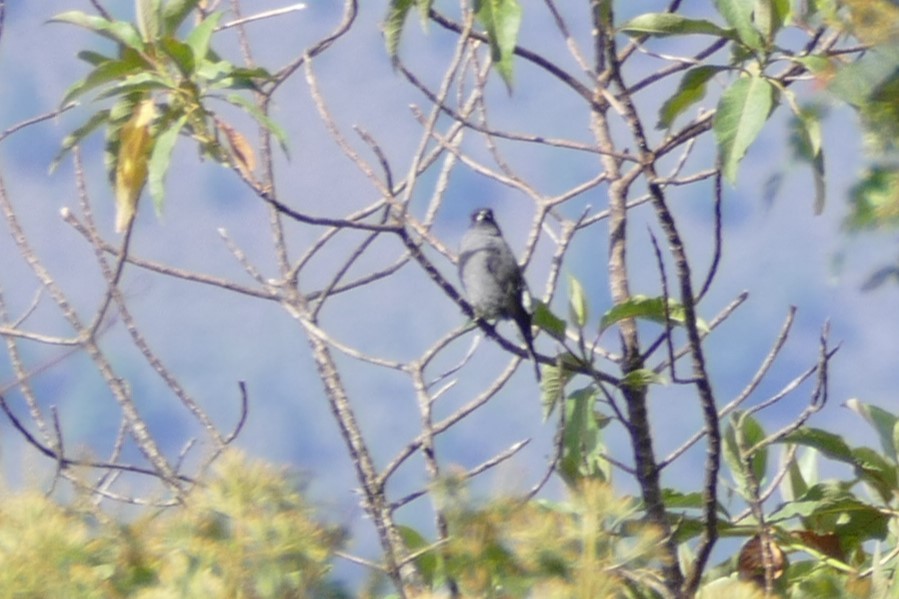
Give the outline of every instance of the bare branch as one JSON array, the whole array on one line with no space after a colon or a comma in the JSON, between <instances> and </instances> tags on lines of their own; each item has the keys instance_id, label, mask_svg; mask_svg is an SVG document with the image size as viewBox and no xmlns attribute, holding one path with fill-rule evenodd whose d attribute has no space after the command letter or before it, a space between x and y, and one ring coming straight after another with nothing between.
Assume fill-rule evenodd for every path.
<instances>
[{"instance_id":1,"label":"bare branch","mask_svg":"<svg viewBox=\"0 0 899 599\"><path fill-rule=\"evenodd\" d=\"M16 124L0 133L0 142L4 141L9 136L37 123L53 119L79 105L75 102L71 102L57 109L25 120ZM0 2L0 31L2 33L4 10L3 2Z\"/></svg>"},{"instance_id":2,"label":"bare branch","mask_svg":"<svg viewBox=\"0 0 899 599\"><path fill-rule=\"evenodd\" d=\"M21 255L43 286L48 292L69 324L82 339L82 346L94 363L114 396L128 422L130 432L141 451L152 465L160 477L179 498L182 494L179 480L163 455L139 413L123 380L117 376L107 358L93 339L86 334L87 330L68 298L38 258L21 226L9 200L2 178L0 178L0 208L9 225L12 237Z\"/></svg>"},{"instance_id":3,"label":"bare branch","mask_svg":"<svg viewBox=\"0 0 899 599\"><path fill-rule=\"evenodd\" d=\"M157 478L161 478L161 474L157 470L113 462L103 462L65 458L59 448L55 449L46 446L34 437L11 410L4 396L0 393L0 407L15 428L30 445L46 456L58 462L62 470L72 466L84 466L92 468L115 470L140 474ZM182 475L177 475L178 480L189 483L194 483L192 478Z\"/></svg>"},{"instance_id":4,"label":"bare branch","mask_svg":"<svg viewBox=\"0 0 899 599\"><path fill-rule=\"evenodd\" d=\"M290 13L299 11L307 8L306 3L299 3L278 9L274 9L238 19L230 21L221 25L215 29L216 32L227 29L242 26L248 23L280 16Z\"/></svg>"}]
</instances>

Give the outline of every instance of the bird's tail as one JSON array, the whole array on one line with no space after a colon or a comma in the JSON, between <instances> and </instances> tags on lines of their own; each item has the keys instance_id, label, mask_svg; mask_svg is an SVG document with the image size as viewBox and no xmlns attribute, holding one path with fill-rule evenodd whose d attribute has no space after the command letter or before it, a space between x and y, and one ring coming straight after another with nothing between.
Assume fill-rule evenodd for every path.
<instances>
[{"instance_id":1,"label":"bird's tail","mask_svg":"<svg viewBox=\"0 0 899 599\"><path fill-rule=\"evenodd\" d=\"M523 308L520 313L515 315L513 319L516 323L525 342L529 356L533 362L537 382L541 382L542 378L539 361L534 348L531 324L531 316Z\"/></svg>"}]
</instances>

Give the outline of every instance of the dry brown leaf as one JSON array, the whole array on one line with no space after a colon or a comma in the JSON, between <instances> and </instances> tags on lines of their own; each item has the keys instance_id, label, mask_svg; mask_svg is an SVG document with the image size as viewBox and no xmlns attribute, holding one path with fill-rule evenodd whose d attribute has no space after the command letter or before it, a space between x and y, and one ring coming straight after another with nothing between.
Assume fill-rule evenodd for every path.
<instances>
[{"instance_id":1,"label":"dry brown leaf","mask_svg":"<svg viewBox=\"0 0 899 599\"><path fill-rule=\"evenodd\" d=\"M741 549L738 558L738 571L741 579L753 581L763 586L765 582L765 557L762 551L762 541L760 535L755 535L746 542ZM789 563L785 553L769 536L767 542L772 578L775 582L782 577Z\"/></svg>"},{"instance_id":2,"label":"dry brown leaf","mask_svg":"<svg viewBox=\"0 0 899 599\"><path fill-rule=\"evenodd\" d=\"M255 156L252 147L245 137L235 129L223 121L216 119L216 124L224 133L228 141L235 165L244 177L251 180L253 179L252 174L256 167Z\"/></svg>"},{"instance_id":3,"label":"dry brown leaf","mask_svg":"<svg viewBox=\"0 0 899 599\"><path fill-rule=\"evenodd\" d=\"M847 558L841 545L839 537L835 533L821 534L805 530L800 530L791 532L791 536L800 539L803 544L810 548L818 551L829 557L836 559L842 562L847 562Z\"/></svg>"}]
</instances>

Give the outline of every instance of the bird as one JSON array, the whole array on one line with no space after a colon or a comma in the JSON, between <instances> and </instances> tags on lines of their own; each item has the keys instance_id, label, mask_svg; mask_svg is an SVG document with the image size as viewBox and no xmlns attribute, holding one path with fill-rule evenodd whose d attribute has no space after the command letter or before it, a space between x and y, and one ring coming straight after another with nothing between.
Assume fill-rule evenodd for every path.
<instances>
[{"instance_id":1,"label":"bird","mask_svg":"<svg viewBox=\"0 0 899 599\"><path fill-rule=\"evenodd\" d=\"M459 275L467 300L471 305L477 317L487 320L511 319L517 326L526 345L528 354L533 360L537 381L541 380L540 366L533 346L532 316L528 309L530 305L530 295L520 267L511 249L505 240L491 210L487 208L480 208L471 213L471 224L461 240L458 265Z\"/></svg>"}]
</instances>

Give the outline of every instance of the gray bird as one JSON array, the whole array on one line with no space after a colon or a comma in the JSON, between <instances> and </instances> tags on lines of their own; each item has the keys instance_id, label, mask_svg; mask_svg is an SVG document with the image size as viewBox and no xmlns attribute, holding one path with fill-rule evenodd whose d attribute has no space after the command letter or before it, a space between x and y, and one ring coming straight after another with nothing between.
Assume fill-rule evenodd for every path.
<instances>
[{"instance_id":1,"label":"gray bird","mask_svg":"<svg viewBox=\"0 0 899 599\"><path fill-rule=\"evenodd\" d=\"M460 278L468 301L475 310L477 316L486 320L501 319L510 319L515 322L526 344L529 355L533 359L537 380L541 379L539 364L534 350L531 326L531 315L524 304L531 299L520 268L510 248L504 239L491 209L481 208L472 213L470 227L461 241L458 269Z\"/></svg>"}]
</instances>

